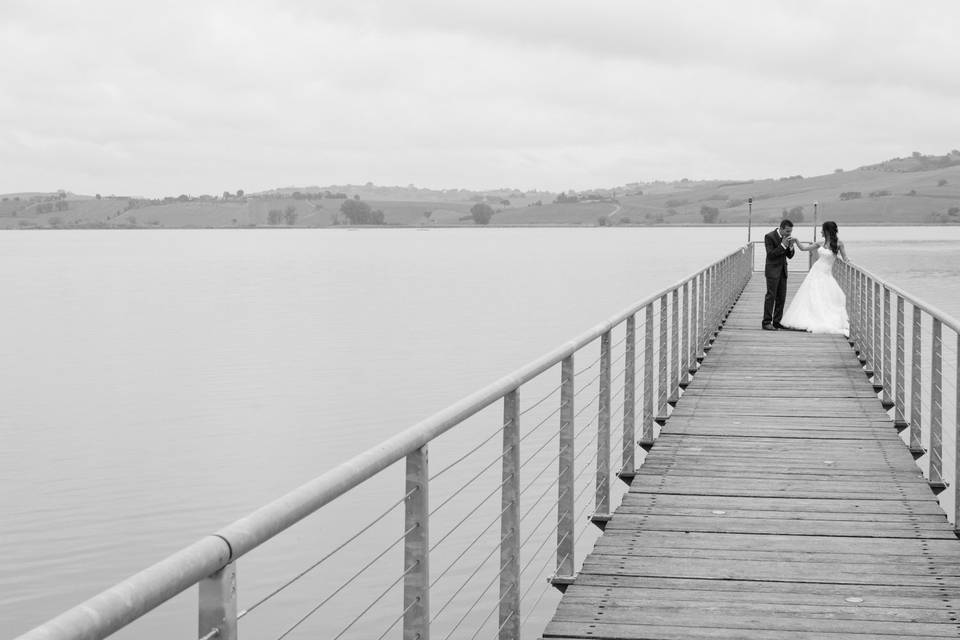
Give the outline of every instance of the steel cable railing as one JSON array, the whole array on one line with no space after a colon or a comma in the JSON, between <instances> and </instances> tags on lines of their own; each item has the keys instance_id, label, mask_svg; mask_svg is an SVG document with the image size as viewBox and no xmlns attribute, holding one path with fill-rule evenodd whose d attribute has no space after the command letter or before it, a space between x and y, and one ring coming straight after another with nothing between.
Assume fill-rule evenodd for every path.
<instances>
[{"instance_id":1,"label":"steel cable railing","mask_svg":"<svg viewBox=\"0 0 960 640\"><path fill-rule=\"evenodd\" d=\"M556 501L550 503L539 521L531 527L529 532L526 537L522 541L520 547L522 551L535 537L551 514L553 509L557 507L565 492L562 492ZM540 543L520 570L519 575L522 577L541 553L549 538L544 536ZM490 618L498 610L495 606L478 626L472 638L474 639ZM583 474L591 468L589 460L588 463L583 465L578 473L575 477L575 480L579 479ZM583 497L590 485L586 483L575 499L575 502ZM539 504L535 502L533 506L529 508L521 519L521 523ZM553 555L548 555L541 571L546 567L553 558ZM569 534L565 534L557 544L555 548L559 548ZM530 585L521 596L521 602L530 589ZM581 516L585 515L586 511L589 505L581 512ZM500 626L498 632L502 629L506 622L505 620ZM497 605L505 598L507 594L503 595ZM548 490L556 484L554 481L548 488ZM558 518L562 518L565 513L558 515ZM611 467L611 471L616 464L615 462ZM586 446L581 451L587 451ZM593 442L593 438L587 445ZM531 586L536 583L531 582ZM512 611L510 615L514 615Z\"/></svg>"},{"instance_id":2,"label":"steel cable railing","mask_svg":"<svg viewBox=\"0 0 960 640\"><path fill-rule=\"evenodd\" d=\"M508 449L494 459L484 467L469 480L461 484L461 486L449 496L439 505L429 512L430 517L434 515L470 486L474 482L477 480L499 462L501 462L510 450Z\"/></svg>"},{"instance_id":3,"label":"steel cable railing","mask_svg":"<svg viewBox=\"0 0 960 640\"><path fill-rule=\"evenodd\" d=\"M493 576L493 578L487 584L476 599L445 637L444 640L449 640L457 630L469 616L476 607L482 600L493 584L499 580L505 570L505 568ZM502 595L499 602L501 602L509 595L509 591Z\"/></svg>"},{"instance_id":4,"label":"steel cable railing","mask_svg":"<svg viewBox=\"0 0 960 640\"><path fill-rule=\"evenodd\" d=\"M485 497L471 510L464 516L438 540L429 548L431 552L441 545L445 540L457 530L467 521L485 504L495 495L502 490L504 486L512 477L508 476Z\"/></svg>"},{"instance_id":5,"label":"steel cable railing","mask_svg":"<svg viewBox=\"0 0 960 640\"><path fill-rule=\"evenodd\" d=\"M431 620L431 623L435 622L443 612L478 574L494 554L498 551L498 547L493 546L490 551L461 585L439 609ZM499 576L502 570L496 575Z\"/></svg>"},{"instance_id":6,"label":"steel cable railing","mask_svg":"<svg viewBox=\"0 0 960 640\"><path fill-rule=\"evenodd\" d=\"M556 392L560 390L562 385L558 385L541 398L531 406L523 410L519 413L520 417L524 416L547 400L551 398Z\"/></svg>"},{"instance_id":7,"label":"steel cable railing","mask_svg":"<svg viewBox=\"0 0 960 640\"><path fill-rule=\"evenodd\" d=\"M319 560L312 564L289 580L263 597L252 605L237 613L238 621L304 577L322 564L385 518L398 506L404 502L419 489L415 489L408 492L399 500L386 509L383 513L358 531L349 538Z\"/></svg>"},{"instance_id":8,"label":"steel cable railing","mask_svg":"<svg viewBox=\"0 0 960 640\"><path fill-rule=\"evenodd\" d=\"M332 640L338 640L364 616L368 612L388 594L395 586L415 569L418 566L415 564L406 570L384 590L366 607L356 616L352 619L350 623L339 632ZM282 640L282 636L276 640Z\"/></svg>"},{"instance_id":9,"label":"steel cable railing","mask_svg":"<svg viewBox=\"0 0 960 640\"><path fill-rule=\"evenodd\" d=\"M282 640L336 596L373 565L399 544L404 541L407 535L414 529L412 528L404 532L404 535L390 545L373 559L366 564L338 588L330 594L303 616L292 626L291 626L275 640Z\"/></svg>"},{"instance_id":10,"label":"steel cable railing","mask_svg":"<svg viewBox=\"0 0 960 640\"><path fill-rule=\"evenodd\" d=\"M499 523L504 513L510 505L503 508L493 521L484 528L474 539L471 543L466 546L456 558L432 581L430 587L434 586L471 550L476 546L483 537L494 525Z\"/></svg>"},{"instance_id":11,"label":"steel cable railing","mask_svg":"<svg viewBox=\"0 0 960 640\"><path fill-rule=\"evenodd\" d=\"M436 473L430 476L430 480L433 481L451 469L456 467L474 453L479 450L497 436L502 435L504 427L501 427L497 429L489 436L471 449L465 454L458 458Z\"/></svg>"},{"instance_id":12,"label":"steel cable railing","mask_svg":"<svg viewBox=\"0 0 960 640\"><path fill-rule=\"evenodd\" d=\"M384 638L402 623L404 636L422 635L466 590L477 599L446 636L452 637L500 579L500 595L476 633L499 611L498 636L516 639L535 577L557 560L552 580L570 581L576 571L576 546L592 522L575 523L592 509L595 516L610 517L610 479L616 470L633 475L636 436L649 445L656 435L651 422L665 420L684 380L696 370L696 364L751 273L752 246L744 247L659 293L638 302L545 355L232 524L24 636L24 640L67 640L107 636L193 584L200 584L198 638L236 640L236 623L324 563L404 504L402 535L344 580L279 636L286 637L402 544L404 572L353 617L325 634L336 638L359 628L370 612L403 582L403 604L376 630L362 628L364 636ZM404 496L329 553L241 612L235 612L236 562L248 552L402 459L406 463ZM503 403L502 424L436 471L429 473L428 447L439 437L495 403ZM454 536L475 520L500 492L500 509L482 530L461 548L444 570L431 577L427 558L443 544L445 554ZM501 535L439 609L430 607L429 593L487 539L499 522ZM451 477L501 436L502 448L490 462L479 462L451 494L430 508L430 482ZM488 486L476 504L453 515L449 505L480 484ZM500 568L478 595L476 581L499 552ZM544 389L528 407L519 408L522 388ZM588 365L574 368L574 360L589 352ZM560 364L560 385L546 380ZM429 530L443 526L444 534L431 540ZM492 482L488 474L498 466L502 472ZM520 498L534 500L521 513ZM519 446L530 442L530 455ZM596 495L587 501L584 496L593 489ZM583 478L594 468L596 478ZM552 467L557 475L544 478ZM522 590L520 579L531 581ZM520 423L529 416L531 427Z\"/></svg>"},{"instance_id":13,"label":"steel cable railing","mask_svg":"<svg viewBox=\"0 0 960 640\"><path fill-rule=\"evenodd\" d=\"M939 494L951 485L952 509L947 509L955 530L960 536L960 463L958 429L960 425L960 361L956 358L960 345L960 321L955 319L859 266L842 262L837 265L838 279L846 295L850 325L850 341L884 406L893 412L893 420L898 429L905 432L906 443L916 458L932 489ZM953 405L954 416L946 415L946 409ZM946 460L952 461L952 469L943 469ZM953 444L953 451L945 451L947 444ZM955 371L952 375L948 369L951 362Z\"/></svg>"},{"instance_id":14,"label":"steel cable railing","mask_svg":"<svg viewBox=\"0 0 960 640\"><path fill-rule=\"evenodd\" d=\"M378 636L377 640L383 640L393 629L407 614L412 609L419 603L415 600L402 611L399 616L394 619L384 632L382 632L380 636Z\"/></svg>"}]
</instances>

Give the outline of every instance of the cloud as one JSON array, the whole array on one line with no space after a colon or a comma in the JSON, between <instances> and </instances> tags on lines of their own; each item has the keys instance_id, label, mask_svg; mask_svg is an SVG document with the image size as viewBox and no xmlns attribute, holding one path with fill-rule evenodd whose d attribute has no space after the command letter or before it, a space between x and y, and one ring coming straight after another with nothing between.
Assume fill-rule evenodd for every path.
<instances>
[{"instance_id":1,"label":"cloud","mask_svg":"<svg viewBox=\"0 0 960 640\"><path fill-rule=\"evenodd\" d=\"M161 4L99 0L86 3L11 0L0 8L0 161L10 169L0 176L0 191L58 188L151 195L365 181L432 186L580 188L654 178L756 177L825 172L836 166L854 166L915 150L942 152L957 145L947 137L960 124L953 108L960 86L953 68L958 5L945 3L739 1L670 3L611 1L592 5L563 1L488 2L374 1L191 3L179 0Z\"/></svg>"}]
</instances>

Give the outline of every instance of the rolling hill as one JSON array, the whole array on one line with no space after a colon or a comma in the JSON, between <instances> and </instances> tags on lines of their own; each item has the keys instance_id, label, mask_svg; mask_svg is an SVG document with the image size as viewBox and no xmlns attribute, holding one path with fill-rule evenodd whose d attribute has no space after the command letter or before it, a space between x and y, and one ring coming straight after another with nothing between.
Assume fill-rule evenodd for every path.
<instances>
[{"instance_id":1,"label":"rolling hill","mask_svg":"<svg viewBox=\"0 0 960 640\"><path fill-rule=\"evenodd\" d=\"M61 228L164 228L325 227L350 224L340 208L348 197L361 200L382 214L386 226L474 226L469 208L482 201L496 211L489 224L497 226L696 225L705 224L745 225L750 214L755 225L777 222L786 214L800 222L811 222L817 202L818 218L858 225L906 224L960 224L960 152L954 151L941 157L916 154L850 170L806 178L799 176L747 181L688 181L640 183L568 194L506 189L478 192L459 189L437 190L397 187L337 185L329 187L283 188L261 193L152 199L122 196L79 195L63 191L48 193L14 193L0 196L0 229Z\"/></svg>"}]
</instances>

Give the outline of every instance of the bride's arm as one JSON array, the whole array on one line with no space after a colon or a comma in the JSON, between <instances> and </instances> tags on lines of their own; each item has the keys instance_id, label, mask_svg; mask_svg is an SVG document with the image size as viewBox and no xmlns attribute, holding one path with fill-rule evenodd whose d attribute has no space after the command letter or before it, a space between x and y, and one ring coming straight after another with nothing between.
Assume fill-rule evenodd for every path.
<instances>
[{"instance_id":1,"label":"bride's arm","mask_svg":"<svg viewBox=\"0 0 960 640\"><path fill-rule=\"evenodd\" d=\"M811 251L817 249L820 245L817 243L807 243L797 240L796 243L797 247L804 251Z\"/></svg>"},{"instance_id":2,"label":"bride's arm","mask_svg":"<svg viewBox=\"0 0 960 640\"><path fill-rule=\"evenodd\" d=\"M842 241L838 243L839 254L844 262L849 262L849 258L847 256L843 242Z\"/></svg>"}]
</instances>

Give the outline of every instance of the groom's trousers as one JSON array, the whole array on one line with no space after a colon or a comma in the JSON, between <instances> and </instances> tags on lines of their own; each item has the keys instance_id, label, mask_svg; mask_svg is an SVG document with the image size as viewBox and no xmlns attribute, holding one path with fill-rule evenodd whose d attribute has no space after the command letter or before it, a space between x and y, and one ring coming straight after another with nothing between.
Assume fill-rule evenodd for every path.
<instances>
[{"instance_id":1,"label":"groom's trousers","mask_svg":"<svg viewBox=\"0 0 960 640\"><path fill-rule=\"evenodd\" d=\"M767 290L764 301L763 320L764 325L772 323L776 325L779 325L783 315L786 298L787 288L787 279L786 275L779 275L775 277L766 277Z\"/></svg>"}]
</instances>

